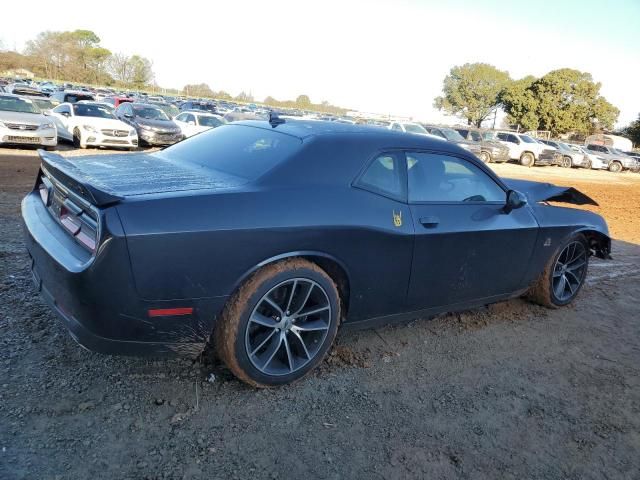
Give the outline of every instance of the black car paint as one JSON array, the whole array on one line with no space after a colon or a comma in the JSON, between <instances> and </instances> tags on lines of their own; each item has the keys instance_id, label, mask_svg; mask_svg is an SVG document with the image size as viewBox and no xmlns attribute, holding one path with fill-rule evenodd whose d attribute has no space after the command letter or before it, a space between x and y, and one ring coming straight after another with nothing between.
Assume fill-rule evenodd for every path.
<instances>
[{"instance_id":1,"label":"black car paint","mask_svg":"<svg viewBox=\"0 0 640 480\"><path fill-rule=\"evenodd\" d=\"M115 114L118 119L133 127L137 132L140 142L149 145L160 145L158 146L170 145L179 141L183 138L178 125L172 120L165 120L145 118L135 114L135 107L143 106L156 109L162 111L158 106L151 104L124 102L116 109ZM154 128L155 130L151 130L148 128Z\"/></svg>"},{"instance_id":2,"label":"black car paint","mask_svg":"<svg viewBox=\"0 0 640 480\"><path fill-rule=\"evenodd\" d=\"M203 349L227 300L246 278L262 266L287 257L306 257L332 273L345 300L346 326L362 326L474 306L520 294L537 277L560 242L575 231L587 231L597 253L607 255L609 247L607 227L602 218L589 212L554 207L538 203L559 195L558 187L519 184L531 203L506 215L503 204L477 203L460 205L408 204L406 198L392 199L353 185L367 164L380 152L420 150L455 155L479 167L507 192L510 188L474 156L450 143L368 127L290 121L277 127L277 131L299 137L304 145L291 157L252 182L209 184L206 178L197 185L189 169L164 167L158 155L142 155L123 181L123 156L116 155L74 160L73 164L43 151L43 167L69 196L91 199L101 220L100 245L96 255L88 255L47 215L36 189L24 199L22 207L28 249L32 257L35 282L81 344L106 353L157 354L172 352L195 355ZM148 318L149 308L194 307L192 316ZM267 122L244 122L219 128L272 128ZM426 228L419 220L427 216L438 218L440 223ZM396 214L403 218L399 225L393 224Z\"/></svg>"}]
</instances>

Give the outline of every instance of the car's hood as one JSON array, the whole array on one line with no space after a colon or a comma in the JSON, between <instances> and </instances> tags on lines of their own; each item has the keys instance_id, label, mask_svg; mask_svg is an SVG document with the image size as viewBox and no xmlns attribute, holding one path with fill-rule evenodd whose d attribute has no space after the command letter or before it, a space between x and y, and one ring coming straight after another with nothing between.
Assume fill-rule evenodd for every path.
<instances>
[{"instance_id":1,"label":"car's hood","mask_svg":"<svg viewBox=\"0 0 640 480\"><path fill-rule=\"evenodd\" d=\"M0 111L0 121L5 122L14 123L22 123L34 125L39 125L43 123L47 123L47 119L44 115L37 113L28 113L18 112L4 111Z\"/></svg>"},{"instance_id":2,"label":"car's hood","mask_svg":"<svg viewBox=\"0 0 640 480\"><path fill-rule=\"evenodd\" d=\"M598 203L583 193L572 187L557 186L549 183L538 182L516 179L503 179L503 182L510 188L525 194L530 203L550 201L560 202L578 205L591 205L598 206Z\"/></svg>"},{"instance_id":3,"label":"car's hood","mask_svg":"<svg viewBox=\"0 0 640 480\"><path fill-rule=\"evenodd\" d=\"M176 123L170 120L161 120L147 119L139 117L135 117L135 124L142 125L152 127L162 130L170 130L174 131L179 130L179 128Z\"/></svg>"},{"instance_id":4,"label":"car's hood","mask_svg":"<svg viewBox=\"0 0 640 480\"><path fill-rule=\"evenodd\" d=\"M189 163L173 161L165 156L144 153L130 154L97 155L81 157L66 158L61 155L40 150L43 168L47 169L54 177L81 196L98 206L112 204L131 196L197 190L217 190L234 188L245 183L244 179Z\"/></svg>"},{"instance_id":5,"label":"car's hood","mask_svg":"<svg viewBox=\"0 0 640 480\"><path fill-rule=\"evenodd\" d=\"M99 129L106 129L131 130L131 127L125 123L119 120L115 119L104 118L94 117L74 117L75 123L79 125L89 125Z\"/></svg>"}]
</instances>

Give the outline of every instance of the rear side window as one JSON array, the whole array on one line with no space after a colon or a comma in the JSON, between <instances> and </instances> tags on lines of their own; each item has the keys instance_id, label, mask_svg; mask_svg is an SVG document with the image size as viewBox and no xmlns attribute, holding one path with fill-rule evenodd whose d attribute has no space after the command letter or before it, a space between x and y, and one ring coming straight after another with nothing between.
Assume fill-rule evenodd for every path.
<instances>
[{"instance_id":1,"label":"rear side window","mask_svg":"<svg viewBox=\"0 0 640 480\"><path fill-rule=\"evenodd\" d=\"M358 186L370 191L397 199L402 198L402 180L400 158L397 154L392 153L380 154L369 165L356 184Z\"/></svg>"},{"instance_id":2,"label":"rear side window","mask_svg":"<svg viewBox=\"0 0 640 480\"><path fill-rule=\"evenodd\" d=\"M212 129L171 146L156 154L160 157L175 161L195 164L250 181L255 180L299 150L302 144L301 140L295 137L270 130L240 125L225 125L218 128Z\"/></svg>"},{"instance_id":3,"label":"rear side window","mask_svg":"<svg viewBox=\"0 0 640 480\"><path fill-rule=\"evenodd\" d=\"M505 202L505 192L490 176L471 163L463 159L451 156L419 152L406 152L409 202L443 202L447 203L468 202Z\"/></svg>"}]
</instances>

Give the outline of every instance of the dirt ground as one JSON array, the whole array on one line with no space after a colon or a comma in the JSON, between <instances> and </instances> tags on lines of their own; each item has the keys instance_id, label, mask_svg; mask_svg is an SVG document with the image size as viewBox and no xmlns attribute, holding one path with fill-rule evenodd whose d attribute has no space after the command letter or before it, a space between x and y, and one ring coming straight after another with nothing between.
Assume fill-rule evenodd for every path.
<instances>
[{"instance_id":1,"label":"dirt ground","mask_svg":"<svg viewBox=\"0 0 640 480\"><path fill-rule=\"evenodd\" d=\"M141 479L252 478L607 479L636 479L640 477L640 292L640 231L637 212L640 196L640 175L498 165L497 173L575 186L602 203L596 210L605 215L616 239L612 261L592 261L588 283L573 306L551 311L516 299L481 309L391 328L341 333L328 361L309 379L289 387L257 392L234 379L227 370L207 357L198 362L181 359L159 360L103 356L79 348L34 292L21 237L19 214L19 199L32 187L38 163L34 154L0 149L0 479Z\"/></svg>"}]
</instances>

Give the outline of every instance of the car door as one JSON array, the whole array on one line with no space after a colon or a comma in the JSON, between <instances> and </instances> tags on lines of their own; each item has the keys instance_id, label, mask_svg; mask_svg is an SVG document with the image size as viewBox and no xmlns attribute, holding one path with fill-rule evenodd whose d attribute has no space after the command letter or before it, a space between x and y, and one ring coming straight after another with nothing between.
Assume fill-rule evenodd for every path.
<instances>
[{"instance_id":1,"label":"car door","mask_svg":"<svg viewBox=\"0 0 640 480\"><path fill-rule=\"evenodd\" d=\"M527 206L504 214L506 191L483 168L464 158L444 153L408 151L406 155L409 205L415 230L414 251L410 283L407 300L410 308L419 309L447 306L476 301L514 292L523 287L522 283L536 242L538 231L537 221Z\"/></svg>"},{"instance_id":2,"label":"car door","mask_svg":"<svg viewBox=\"0 0 640 480\"><path fill-rule=\"evenodd\" d=\"M520 141L515 134L505 133L501 132L496 135L496 138L502 143L507 146L509 150L509 154L511 159L519 159L522 152L520 145Z\"/></svg>"},{"instance_id":3,"label":"car door","mask_svg":"<svg viewBox=\"0 0 640 480\"><path fill-rule=\"evenodd\" d=\"M181 130L182 134L186 136L186 129L187 125L185 121L186 115L188 114L184 113L182 113L178 115L173 119L178 126Z\"/></svg>"}]
</instances>

